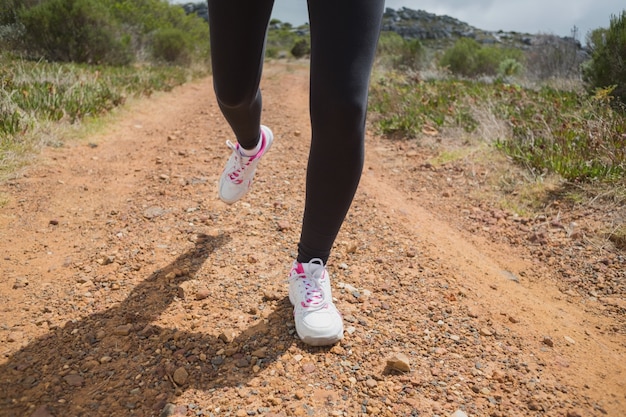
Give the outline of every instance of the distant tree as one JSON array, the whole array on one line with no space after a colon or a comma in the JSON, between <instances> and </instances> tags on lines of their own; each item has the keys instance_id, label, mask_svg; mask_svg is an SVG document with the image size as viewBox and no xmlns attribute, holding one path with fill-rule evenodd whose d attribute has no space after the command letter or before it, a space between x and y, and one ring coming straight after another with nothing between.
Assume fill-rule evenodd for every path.
<instances>
[{"instance_id":1,"label":"distant tree","mask_svg":"<svg viewBox=\"0 0 626 417\"><path fill-rule=\"evenodd\" d=\"M611 16L610 25L608 29L600 28L591 32L587 39L588 48L591 54L591 59L586 65L583 72L584 80L591 91L599 89L605 89L609 87L614 87L612 93L621 103L626 104L626 10L619 16Z\"/></svg>"}]
</instances>

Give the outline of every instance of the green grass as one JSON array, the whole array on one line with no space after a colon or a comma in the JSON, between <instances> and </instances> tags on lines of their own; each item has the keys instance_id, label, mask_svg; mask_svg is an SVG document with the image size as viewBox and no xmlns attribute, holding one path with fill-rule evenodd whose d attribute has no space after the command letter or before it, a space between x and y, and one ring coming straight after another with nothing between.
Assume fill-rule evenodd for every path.
<instances>
[{"instance_id":1,"label":"green grass","mask_svg":"<svg viewBox=\"0 0 626 417\"><path fill-rule=\"evenodd\" d=\"M125 103L128 98L148 96L157 91L168 91L192 78L205 74L207 69L194 69L172 66L139 66L111 67L26 61L5 56L0 56L0 175L17 167L30 154L37 151L41 144L41 133L51 125L77 124L87 118L96 118Z\"/></svg>"},{"instance_id":2,"label":"green grass","mask_svg":"<svg viewBox=\"0 0 626 417\"><path fill-rule=\"evenodd\" d=\"M392 137L418 138L426 127L435 127L439 129L461 129L469 134L488 131L480 125L486 120L495 120L507 127L505 133L483 139L496 145L499 149L536 174L555 173L570 182L591 182L596 181L623 182L626 171L626 114L612 106L607 92L600 92L594 97L578 91L565 91L547 87L533 89L497 82L491 83L463 80L435 80L416 83L401 74L390 73L373 83L370 98L370 105L375 123L381 133Z\"/></svg>"}]
</instances>

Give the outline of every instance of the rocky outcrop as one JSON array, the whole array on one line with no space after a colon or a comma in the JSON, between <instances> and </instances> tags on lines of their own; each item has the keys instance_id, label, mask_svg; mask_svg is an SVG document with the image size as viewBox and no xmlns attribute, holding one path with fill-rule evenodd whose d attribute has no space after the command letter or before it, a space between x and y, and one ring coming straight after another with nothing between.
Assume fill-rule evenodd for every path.
<instances>
[{"instance_id":1,"label":"rocky outcrop","mask_svg":"<svg viewBox=\"0 0 626 417\"><path fill-rule=\"evenodd\" d=\"M208 6L206 2L201 2L197 3L187 3L182 6L186 13L189 14L195 13L206 21L208 21Z\"/></svg>"},{"instance_id":2,"label":"rocky outcrop","mask_svg":"<svg viewBox=\"0 0 626 417\"><path fill-rule=\"evenodd\" d=\"M438 15L422 10L414 10L404 7L397 10L386 8L383 19L383 30L397 33L406 39L418 39L426 43L448 43L462 37L471 38L483 44L501 44L526 49L545 44L548 37L551 43L561 43L563 47L574 44L576 48L581 49L580 43L572 37L562 37L554 35L521 33L510 31L487 31L477 28L455 18L445 15Z\"/></svg>"},{"instance_id":3,"label":"rocky outcrop","mask_svg":"<svg viewBox=\"0 0 626 417\"><path fill-rule=\"evenodd\" d=\"M422 40L443 39L447 39L459 37L468 37L475 38L477 29L464 22L449 16L440 16L421 10L414 10L404 7L398 10L387 8L384 14L383 25L383 30L395 32L406 38L410 38Z\"/></svg>"}]
</instances>

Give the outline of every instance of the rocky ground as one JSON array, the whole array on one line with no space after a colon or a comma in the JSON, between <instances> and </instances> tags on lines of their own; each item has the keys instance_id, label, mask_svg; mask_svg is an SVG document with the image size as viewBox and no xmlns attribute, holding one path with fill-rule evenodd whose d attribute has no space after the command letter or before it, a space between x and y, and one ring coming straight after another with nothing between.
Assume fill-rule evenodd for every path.
<instances>
[{"instance_id":1,"label":"rocky ground","mask_svg":"<svg viewBox=\"0 0 626 417\"><path fill-rule=\"evenodd\" d=\"M210 80L195 82L128 107L104 131L62 148L46 150L38 162L0 186L4 206L0 210L0 416L375 416L622 416L626 411L626 262L624 252L602 234L607 228L624 222L624 207L604 201L574 207L551 195L540 215L517 216L496 204L492 192L500 178L494 160L465 157L435 162L442 151L458 146L453 138L437 137L430 145L384 140L369 134L366 166L362 182L329 264L337 305L345 316L345 340L331 348L309 348L295 334L285 282L299 233L309 132L307 68L275 64L268 67L263 82L266 122L276 133L274 148L260 166L253 192L244 201L228 207L216 198L216 182L229 150L222 143L231 136L216 106Z\"/></svg>"}]
</instances>

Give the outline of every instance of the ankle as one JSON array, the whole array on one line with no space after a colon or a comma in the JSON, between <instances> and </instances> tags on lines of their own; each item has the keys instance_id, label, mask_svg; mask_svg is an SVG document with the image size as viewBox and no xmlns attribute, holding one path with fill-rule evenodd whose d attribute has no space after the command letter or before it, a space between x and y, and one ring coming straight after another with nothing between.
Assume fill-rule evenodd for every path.
<instances>
[{"instance_id":1,"label":"ankle","mask_svg":"<svg viewBox=\"0 0 626 417\"><path fill-rule=\"evenodd\" d=\"M239 148L239 152L244 156L248 157L252 157L258 154L262 147L262 134L264 133L261 133L257 142L257 143L254 148L248 149L245 148L241 146Z\"/></svg>"}]
</instances>

